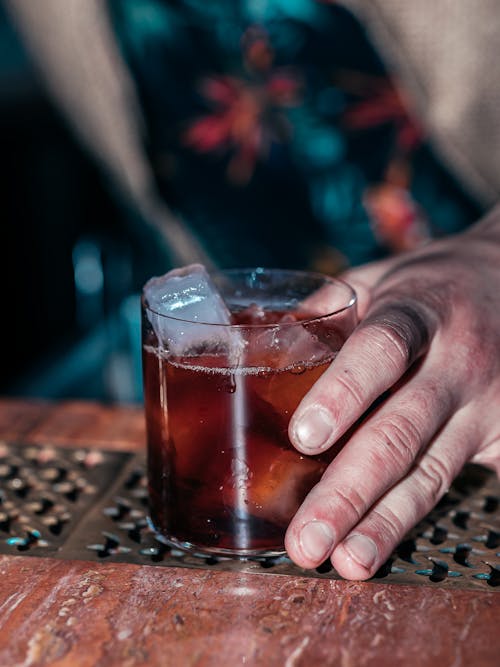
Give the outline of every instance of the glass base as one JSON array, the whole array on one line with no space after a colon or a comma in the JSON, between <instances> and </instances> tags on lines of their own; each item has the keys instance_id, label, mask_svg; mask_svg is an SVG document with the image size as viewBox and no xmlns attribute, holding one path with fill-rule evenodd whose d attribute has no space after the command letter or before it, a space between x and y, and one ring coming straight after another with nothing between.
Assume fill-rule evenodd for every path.
<instances>
[{"instance_id":1,"label":"glass base","mask_svg":"<svg viewBox=\"0 0 500 667\"><path fill-rule=\"evenodd\" d=\"M286 556L286 551L283 545L275 548L261 549L230 549L200 545L186 541L181 541L173 536L166 536L157 529L150 517L148 517L148 523L151 530L155 533L156 539L170 548L179 550L193 556L205 559L212 557L243 560L262 560Z\"/></svg>"}]
</instances>

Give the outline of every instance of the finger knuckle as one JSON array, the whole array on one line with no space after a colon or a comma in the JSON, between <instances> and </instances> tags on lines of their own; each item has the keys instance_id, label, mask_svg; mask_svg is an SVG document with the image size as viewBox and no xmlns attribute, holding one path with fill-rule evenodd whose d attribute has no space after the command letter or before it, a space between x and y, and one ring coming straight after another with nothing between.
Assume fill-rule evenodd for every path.
<instances>
[{"instance_id":1,"label":"finger knuckle","mask_svg":"<svg viewBox=\"0 0 500 667\"><path fill-rule=\"evenodd\" d=\"M413 343L408 332L404 331L393 322L378 323L378 346L384 350L385 354L397 368L402 366L405 368L409 366L417 355L416 347Z\"/></svg>"},{"instance_id":2,"label":"finger knuckle","mask_svg":"<svg viewBox=\"0 0 500 667\"><path fill-rule=\"evenodd\" d=\"M327 512L329 516L336 516L341 515L353 523L357 523L364 515L368 507L366 501L360 493L352 487L347 490L337 487L331 491L324 500L324 508Z\"/></svg>"},{"instance_id":3,"label":"finger knuckle","mask_svg":"<svg viewBox=\"0 0 500 667\"><path fill-rule=\"evenodd\" d=\"M401 340L392 329L381 324L366 325L359 331L358 336L363 339L363 345L366 356L366 361L379 366L381 358L384 364L392 375L400 375L405 371L408 366L409 351L405 348L405 341Z\"/></svg>"},{"instance_id":4,"label":"finger knuckle","mask_svg":"<svg viewBox=\"0 0 500 667\"><path fill-rule=\"evenodd\" d=\"M444 460L441 459L428 452L419 463L418 470L420 478L420 482L426 495L431 497L433 504L437 503L444 494L448 491L452 478L452 474Z\"/></svg>"},{"instance_id":5,"label":"finger knuckle","mask_svg":"<svg viewBox=\"0 0 500 667\"><path fill-rule=\"evenodd\" d=\"M404 415L393 414L390 419L387 419L373 427L371 434L374 447L372 457L374 466L384 469L389 467L401 474L405 472L413 465L415 457L422 445L422 439L418 428L410 418Z\"/></svg>"},{"instance_id":6,"label":"finger knuckle","mask_svg":"<svg viewBox=\"0 0 500 667\"><path fill-rule=\"evenodd\" d=\"M416 423L421 424L432 414L443 416L448 415L457 401L456 392L456 387L446 381L443 381L436 377L426 379L425 384L411 393L408 402L411 406L412 418Z\"/></svg>"},{"instance_id":7,"label":"finger knuckle","mask_svg":"<svg viewBox=\"0 0 500 667\"><path fill-rule=\"evenodd\" d=\"M364 409L366 406L366 399L362 384L356 377L353 372L348 369L344 369L344 372L335 379L340 386L343 394L354 403L357 408Z\"/></svg>"},{"instance_id":8,"label":"finger knuckle","mask_svg":"<svg viewBox=\"0 0 500 667\"><path fill-rule=\"evenodd\" d=\"M484 384L491 381L499 371L498 342L498 336L496 332L492 334L491 327L484 325L480 330L477 325L466 324L457 329L457 333L454 343L454 360L453 369L456 375L461 378L464 386L473 392L479 384Z\"/></svg>"},{"instance_id":9,"label":"finger knuckle","mask_svg":"<svg viewBox=\"0 0 500 667\"><path fill-rule=\"evenodd\" d=\"M408 368L413 362L428 345L432 335L431 326L428 318L420 307L408 301L397 303L385 304L367 318L366 325L374 329L373 343L382 348L386 354L398 367L402 364Z\"/></svg>"},{"instance_id":10,"label":"finger knuckle","mask_svg":"<svg viewBox=\"0 0 500 667\"><path fill-rule=\"evenodd\" d=\"M406 533L408 528L398 514L387 506L375 508L371 511L370 522L373 532L377 535L379 540L383 543L397 543Z\"/></svg>"}]
</instances>

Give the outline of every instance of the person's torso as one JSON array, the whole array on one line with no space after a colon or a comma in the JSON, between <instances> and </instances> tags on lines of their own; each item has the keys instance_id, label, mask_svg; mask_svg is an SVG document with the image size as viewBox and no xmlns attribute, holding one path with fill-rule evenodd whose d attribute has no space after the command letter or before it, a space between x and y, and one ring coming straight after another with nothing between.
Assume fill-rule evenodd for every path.
<instances>
[{"instance_id":1,"label":"person's torso","mask_svg":"<svg viewBox=\"0 0 500 667\"><path fill-rule=\"evenodd\" d=\"M115 29L139 91L148 133L147 149L160 189L169 204L201 238L218 263L224 266L263 265L318 268L329 272L418 246L433 237L457 231L472 222L478 211L435 158L417 121L409 115L403 94L391 79L359 23L344 9L335 4L309 0L109 0Z\"/></svg>"}]
</instances>

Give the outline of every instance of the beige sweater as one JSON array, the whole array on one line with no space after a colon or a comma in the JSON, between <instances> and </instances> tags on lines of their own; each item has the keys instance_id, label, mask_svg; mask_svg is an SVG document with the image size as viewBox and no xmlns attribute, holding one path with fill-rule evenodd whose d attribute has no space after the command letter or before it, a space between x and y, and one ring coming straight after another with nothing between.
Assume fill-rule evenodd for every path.
<instances>
[{"instance_id":1,"label":"beige sweater","mask_svg":"<svg viewBox=\"0 0 500 667\"><path fill-rule=\"evenodd\" d=\"M356 14L369 30L380 51L408 90L418 116L428 131L439 154L465 186L484 204L491 205L500 199L500 0L342 0Z\"/></svg>"}]
</instances>

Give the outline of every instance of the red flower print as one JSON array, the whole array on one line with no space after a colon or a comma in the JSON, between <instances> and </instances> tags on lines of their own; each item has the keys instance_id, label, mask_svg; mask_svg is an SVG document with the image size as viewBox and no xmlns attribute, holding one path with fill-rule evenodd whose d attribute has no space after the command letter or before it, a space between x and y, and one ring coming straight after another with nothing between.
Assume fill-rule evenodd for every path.
<instances>
[{"instance_id":1,"label":"red flower print","mask_svg":"<svg viewBox=\"0 0 500 667\"><path fill-rule=\"evenodd\" d=\"M339 78L339 85L345 91L361 99L350 106L343 116L345 126L351 130L367 129L390 123L394 125L396 132L395 157L389 162L383 182L367 189L364 196L364 204L369 215L375 236L394 253L412 249L424 243L430 238L429 223L423 211L414 200L410 192L411 172L409 157L411 153L423 141L423 130L408 111L408 104L401 91L387 77L377 77L355 72L342 72Z\"/></svg>"},{"instance_id":2,"label":"red flower print","mask_svg":"<svg viewBox=\"0 0 500 667\"><path fill-rule=\"evenodd\" d=\"M271 68L274 55L260 29L253 28L247 32L242 41L244 52L244 62L249 74L249 80L230 76L215 76L204 78L200 91L214 111L191 123L184 135L185 144L202 153L207 153L217 150L227 152L231 155L228 167L228 177L235 183L244 184L251 178L258 158L264 156L272 140L278 141L288 134L288 125L285 117L280 110L297 104L301 86L299 78L295 72L287 68Z\"/></svg>"},{"instance_id":3,"label":"red flower print","mask_svg":"<svg viewBox=\"0 0 500 667\"><path fill-rule=\"evenodd\" d=\"M370 188L365 192L364 203L370 217L373 230L377 238L394 252L399 252L409 250L421 245L430 238L428 223L422 211L413 199L408 190L392 183L386 182Z\"/></svg>"},{"instance_id":4,"label":"red flower print","mask_svg":"<svg viewBox=\"0 0 500 667\"><path fill-rule=\"evenodd\" d=\"M343 72L338 78L338 83L343 90L361 98L359 102L352 104L345 113L343 119L346 127L353 130L373 128L386 123L392 123L396 126L397 146L401 153L409 153L421 143L423 135L422 129L409 111L409 105L402 91L388 78L371 76L355 72Z\"/></svg>"}]
</instances>

